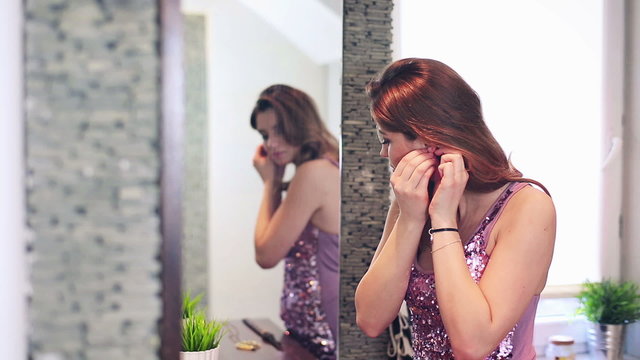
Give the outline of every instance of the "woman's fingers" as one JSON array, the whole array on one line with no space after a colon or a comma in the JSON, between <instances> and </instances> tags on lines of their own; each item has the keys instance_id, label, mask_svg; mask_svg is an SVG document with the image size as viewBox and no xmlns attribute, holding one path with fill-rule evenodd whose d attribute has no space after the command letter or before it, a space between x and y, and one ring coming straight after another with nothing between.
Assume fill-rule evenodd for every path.
<instances>
[{"instance_id":1,"label":"woman's fingers","mask_svg":"<svg viewBox=\"0 0 640 360\"><path fill-rule=\"evenodd\" d=\"M434 224L456 224L456 212L462 195L466 186L469 175L465 167L464 160L461 154L443 152L437 149L436 154L441 154L440 161L437 170L440 174L441 180L435 192L432 200L429 206L429 213Z\"/></svg>"},{"instance_id":2,"label":"woman's fingers","mask_svg":"<svg viewBox=\"0 0 640 360\"><path fill-rule=\"evenodd\" d=\"M409 178L417 166L429 159L434 159L433 153L428 151L427 149L418 149L410 152L403 157L398 165L393 172L394 176L402 178Z\"/></svg>"},{"instance_id":3,"label":"woman's fingers","mask_svg":"<svg viewBox=\"0 0 640 360\"><path fill-rule=\"evenodd\" d=\"M263 163L267 158L266 150L265 149L263 145L259 145L254 153L253 160L254 165L256 164Z\"/></svg>"},{"instance_id":4,"label":"woman's fingers","mask_svg":"<svg viewBox=\"0 0 640 360\"><path fill-rule=\"evenodd\" d=\"M428 201L429 202L428 182L436 167L436 160L432 153L424 149L412 151L403 158L391 177L391 182L401 213L408 218L420 221L426 221Z\"/></svg>"},{"instance_id":5,"label":"woman's fingers","mask_svg":"<svg viewBox=\"0 0 640 360\"><path fill-rule=\"evenodd\" d=\"M406 165L401 176L397 174L392 175L391 182L397 200L401 210L408 216L423 220L427 213L427 208L429 200L429 191L428 186L429 180L435 171L437 163L435 158L430 154L424 154L422 155L413 157Z\"/></svg>"},{"instance_id":6,"label":"woman's fingers","mask_svg":"<svg viewBox=\"0 0 640 360\"><path fill-rule=\"evenodd\" d=\"M416 186L416 188L420 189L424 189L428 192L428 188L429 180L436 170L435 163L435 159L433 163L433 165L427 168L427 169L422 176Z\"/></svg>"},{"instance_id":7,"label":"woman's fingers","mask_svg":"<svg viewBox=\"0 0 640 360\"><path fill-rule=\"evenodd\" d=\"M260 144L261 145L258 145L255 152L254 157L266 157L267 154L264 145Z\"/></svg>"},{"instance_id":8,"label":"woman's fingers","mask_svg":"<svg viewBox=\"0 0 640 360\"><path fill-rule=\"evenodd\" d=\"M441 157L439 169L443 182L455 184L455 183L464 182L466 183L468 177L468 173L465 167L464 160L461 154L454 153L444 154Z\"/></svg>"},{"instance_id":9,"label":"woman's fingers","mask_svg":"<svg viewBox=\"0 0 640 360\"><path fill-rule=\"evenodd\" d=\"M407 184L412 187L416 188L420 188L420 183L428 171L435 168L436 162L435 158L430 157L424 160L416 166L410 175L408 181L407 179ZM433 174L433 171L430 172Z\"/></svg>"},{"instance_id":10,"label":"woman's fingers","mask_svg":"<svg viewBox=\"0 0 640 360\"><path fill-rule=\"evenodd\" d=\"M417 158L427 153L426 149L418 149L410 152L405 155L398 164L393 172L393 174L398 176L402 176L407 166L412 170L410 165L415 163ZM418 163L422 161L418 161Z\"/></svg>"},{"instance_id":11,"label":"woman's fingers","mask_svg":"<svg viewBox=\"0 0 640 360\"><path fill-rule=\"evenodd\" d=\"M445 162L441 161L440 165L438 167L439 174L442 180L440 181L443 183L450 182L454 179L453 164L450 162Z\"/></svg>"}]
</instances>

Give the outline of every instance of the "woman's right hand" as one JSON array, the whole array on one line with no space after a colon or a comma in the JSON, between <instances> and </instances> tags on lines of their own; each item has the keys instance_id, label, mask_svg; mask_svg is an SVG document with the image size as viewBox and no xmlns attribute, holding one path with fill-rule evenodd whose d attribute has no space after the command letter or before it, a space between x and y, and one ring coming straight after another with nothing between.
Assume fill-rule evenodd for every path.
<instances>
[{"instance_id":1,"label":"woman's right hand","mask_svg":"<svg viewBox=\"0 0 640 360\"><path fill-rule=\"evenodd\" d=\"M428 185L430 179L437 167L438 163L432 149L418 149L410 152L403 157L396 167L391 176L391 184L402 216L417 221L426 222L429 202L429 196Z\"/></svg>"},{"instance_id":2,"label":"woman's right hand","mask_svg":"<svg viewBox=\"0 0 640 360\"><path fill-rule=\"evenodd\" d=\"M257 148L253 158L253 165L261 177L263 182L281 183L284 175L284 167L277 164L269 157L265 148L261 143Z\"/></svg>"}]
</instances>

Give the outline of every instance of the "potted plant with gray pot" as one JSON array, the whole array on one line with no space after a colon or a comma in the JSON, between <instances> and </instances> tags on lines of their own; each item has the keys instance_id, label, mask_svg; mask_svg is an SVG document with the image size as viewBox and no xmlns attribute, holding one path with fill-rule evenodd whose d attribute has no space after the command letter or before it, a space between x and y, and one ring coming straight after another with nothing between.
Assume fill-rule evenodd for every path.
<instances>
[{"instance_id":1,"label":"potted plant with gray pot","mask_svg":"<svg viewBox=\"0 0 640 360\"><path fill-rule=\"evenodd\" d=\"M599 282L583 282L583 289L577 296L580 303L578 313L585 315L590 322L590 327L588 331L588 342L589 352L597 359L617 360L622 359L625 331L627 325L640 319L640 295L638 285L629 281L619 283L609 279Z\"/></svg>"}]
</instances>

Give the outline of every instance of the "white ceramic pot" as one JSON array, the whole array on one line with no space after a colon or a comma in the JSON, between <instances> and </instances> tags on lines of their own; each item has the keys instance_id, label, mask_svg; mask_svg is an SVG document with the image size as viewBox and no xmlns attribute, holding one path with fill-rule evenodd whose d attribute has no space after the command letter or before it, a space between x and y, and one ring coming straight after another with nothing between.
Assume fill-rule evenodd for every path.
<instances>
[{"instance_id":1,"label":"white ceramic pot","mask_svg":"<svg viewBox=\"0 0 640 360\"><path fill-rule=\"evenodd\" d=\"M180 360L219 360L219 347L217 348L205 351L195 352L180 352Z\"/></svg>"}]
</instances>

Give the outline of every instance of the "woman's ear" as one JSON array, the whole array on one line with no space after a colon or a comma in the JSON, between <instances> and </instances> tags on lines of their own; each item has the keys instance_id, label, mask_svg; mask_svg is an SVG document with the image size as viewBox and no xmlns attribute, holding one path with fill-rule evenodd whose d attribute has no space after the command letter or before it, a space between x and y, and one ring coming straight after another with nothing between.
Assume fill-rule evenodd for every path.
<instances>
[{"instance_id":1,"label":"woman's ear","mask_svg":"<svg viewBox=\"0 0 640 360\"><path fill-rule=\"evenodd\" d=\"M420 149L424 149L428 147L427 144L424 143L424 140L420 139L416 139L412 141L412 149L415 150Z\"/></svg>"}]
</instances>

